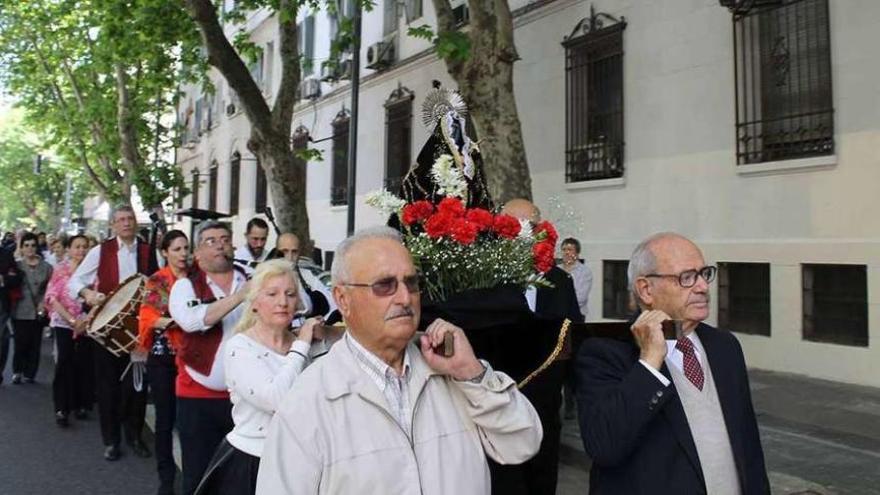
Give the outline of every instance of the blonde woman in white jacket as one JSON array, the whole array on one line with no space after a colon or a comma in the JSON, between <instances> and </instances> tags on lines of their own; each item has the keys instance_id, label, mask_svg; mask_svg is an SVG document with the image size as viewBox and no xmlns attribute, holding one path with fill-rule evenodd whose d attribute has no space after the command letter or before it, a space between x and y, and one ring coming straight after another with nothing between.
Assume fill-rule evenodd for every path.
<instances>
[{"instance_id":1,"label":"blonde woman in white jacket","mask_svg":"<svg viewBox=\"0 0 880 495\"><path fill-rule=\"evenodd\" d=\"M226 380L233 406L232 413L235 426L218 448L196 492L203 495L245 495L255 493L256 479L268 424L278 406L304 368L309 364L309 352L315 325L321 322L321 317L308 319L296 334L290 331L290 324L301 305L298 296L298 279L287 260L274 260L261 263L254 273L245 302L244 314L236 329L237 334L226 343L223 354Z\"/></svg>"}]
</instances>

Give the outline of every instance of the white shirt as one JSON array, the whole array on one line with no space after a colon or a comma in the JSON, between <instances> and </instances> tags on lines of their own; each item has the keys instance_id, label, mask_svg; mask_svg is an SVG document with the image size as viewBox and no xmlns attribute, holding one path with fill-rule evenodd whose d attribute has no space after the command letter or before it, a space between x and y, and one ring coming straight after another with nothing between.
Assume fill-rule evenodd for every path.
<instances>
[{"instance_id":1,"label":"white shirt","mask_svg":"<svg viewBox=\"0 0 880 495\"><path fill-rule=\"evenodd\" d=\"M88 288L93 287L96 281L100 258L101 243L90 250L71 277L68 283L68 293L71 298L76 299L83 288ZM115 238L118 244L117 258L119 279L118 282L121 282L127 278L137 273L137 244L136 240L128 245Z\"/></svg>"},{"instance_id":2,"label":"white shirt","mask_svg":"<svg viewBox=\"0 0 880 495\"><path fill-rule=\"evenodd\" d=\"M593 274L589 267L583 263L576 261L570 272L566 271L572 278L580 311L586 320L588 314L588 302L593 280ZM558 264L559 268L565 270L564 264Z\"/></svg>"},{"instance_id":3,"label":"white shirt","mask_svg":"<svg viewBox=\"0 0 880 495\"><path fill-rule=\"evenodd\" d=\"M230 399L233 405L232 416L235 426L226 438L234 447L253 456L261 457L269 422L296 379L308 364L307 356L311 347L308 343L296 340L291 345L290 352L285 355L280 354L247 335L240 333L230 338L224 346L224 361L226 381L230 394Z\"/></svg>"},{"instance_id":4,"label":"white shirt","mask_svg":"<svg viewBox=\"0 0 880 495\"><path fill-rule=\"evenodd\" d=\"M181 278L173 285L169 298L169 311L172 317L182 330L189 333L206 331L212 327L204 322L209 304L201 304L194 291L192 283L188 278ZM222 344L218 349L209 375L204 375L185 365L187 373L199 384L209 389L217 391L223 391L227 389L224 370ZM226 294L222 288L212 281L210 276L206 277L208 285L217 301L238 291L246 282L245 277L238 270L233 270L233 281L230 294ZM234 329L242 315L243 308L241 304L222 317L223 335L222 343L224 343L234 334Z\"/></svg>"},{"instance_id":5,"label":"white shirt","mask_svg":"<svg viewBox=\"0 0 880 495\"><path fill-rule=\"evenodd\" d=\"M329 310L321 316L327 316L334 311L338 309L335 300L330 291L318 278L312 271L305 269L297 269L308 288L314 291L321 293L327 301L329 306ZM303 313L307 314L312 313L313 303L310 297L301 283L299 285L299 298L303 303L304 309Z\"/></svg>"},{"instance_id":6,"label":"white shirt","mask_svg":"<svg viewBox=\"0 0 880 495\"><path fill-rule=\"evenodd\" d=\"M673 366L678 370L683 373L683 353L676 348L677 340L666 340L667 348L667 354L665 360L666 366ZM698 336L694 330L687 337L693 342L695 354L701 366L705 369L705 360L703 356L705 352ZM666 387L672 382L659 371L654 368L645 361L640 359L639 362L647 368Z\"/></svg>"},{"instance_id":7,"label":"white shirt","mask_svg":"<svg viewBox=\"0 0 880 495\"><path fill-rule=\"evenodd\" d=\"M237 248L234 253L234 258L245 262L256 261L260 262L265 261L268 255L269 250L264 248L262 253L260 257L255 258L252 254L248 246L246 244Z\"/></svg>"}]
</instances>

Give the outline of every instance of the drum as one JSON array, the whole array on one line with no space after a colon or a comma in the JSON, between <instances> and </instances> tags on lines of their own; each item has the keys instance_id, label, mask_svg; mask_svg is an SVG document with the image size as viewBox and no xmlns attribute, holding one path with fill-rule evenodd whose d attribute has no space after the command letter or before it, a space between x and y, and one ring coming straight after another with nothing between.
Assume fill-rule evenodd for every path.
<instances>
[{"instance_id":1,"label":"drum","mask_svg":"<svg viewBox=\"0 0 880 495\"><path fill-rule=\"evenodd\" d=\"M95 310L94 316L86 333L117 357L131 352L138 343L138 313L145 294L145 277L140 274L135 274L122 282Z\"/></svg>"}]
</instances>

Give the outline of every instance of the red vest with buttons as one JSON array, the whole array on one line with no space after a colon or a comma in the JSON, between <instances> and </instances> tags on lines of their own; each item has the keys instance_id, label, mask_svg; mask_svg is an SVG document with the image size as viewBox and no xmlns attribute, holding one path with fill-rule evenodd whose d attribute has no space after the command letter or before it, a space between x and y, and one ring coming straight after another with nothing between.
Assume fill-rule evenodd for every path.
<instances>
[{"instance_id":1,"label":"red vest with buttons","mask_svg":"<svg viewBox=\"0 0 880 495\"><path fill-rule=\"evenodd\" d=\"M116 237L103 242L100 246L98 267L96 281L96 290L106 295L110 293L118 287L121 282L119 272L118 257L119 245ZM151 267L150 249L148 244L137 239L136 241L137 259L137 272L147 276L151 275L156 270L155 267Z\"/></svg>"},{"instance_id":2,"label":"red vest with buttons","mask_svg":"<svg viewBox=\"0 0 880 495\"><path fill-rule=\"evenodd\" d=\"M228 391L219 391L207 388L194 380L186 371L186 366L205 376L210 375L216 355L222 343L224 332L222 319L206 331L198 332L182 332L179 347L177 351L178 373L176 384L176 395L185 398L200 398L229 399ZM195 267L188 278L192 283L195 296L204 304L217 299L209 286L206 273Z\"/></svg>"}]
</instances>

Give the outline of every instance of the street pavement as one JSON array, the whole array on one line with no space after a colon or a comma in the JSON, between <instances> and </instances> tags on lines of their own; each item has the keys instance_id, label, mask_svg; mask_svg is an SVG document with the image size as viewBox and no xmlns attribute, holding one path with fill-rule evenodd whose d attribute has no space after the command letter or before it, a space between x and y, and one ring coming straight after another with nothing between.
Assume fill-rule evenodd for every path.
<instances>
[{"instance_id":1,"label":"street pavement","mask_svg":"<svg viewBox=\"0 0 880 495\"><path fill-rule=\"evenodd\" d=\"M159 487L154 458L145 459L135 456L123 445L123 457L117 462L107 462L102 458L103 448L96 411L88 420L80 421L71 418L71 426L65 430L57 427L54 421L51 384L54 368L51 358L51 339L43 345L43 357L36 384L11 385L11 364L4 373L4 381L0 388L0 495L154 495Z\"/></svg>"},{"instance_id":2,"label":"street pavement","mask_svg":"<svg viewBox=\"0 0 880 495\"><path fill-rule=\"evenodd\" d=\"M880 495L880 389L855 386L781 373L750 370L751 384L773 494L828 495ZM143 495L156 493L155 459L141 459L125 451L121 461L110 463L103 460L99 428L96 416L86 421L73 420L70 429L60 429L55 425L52 408L51 378L53 370L50 341L44 344L44 354L37 385L11 385L9 369L0 390L0 495L37 495L72 494ZM575 419L564 423L559 473L559 495L585 495L588 491L589 456L584 452Z\"/></svg>"}]
</instances>

